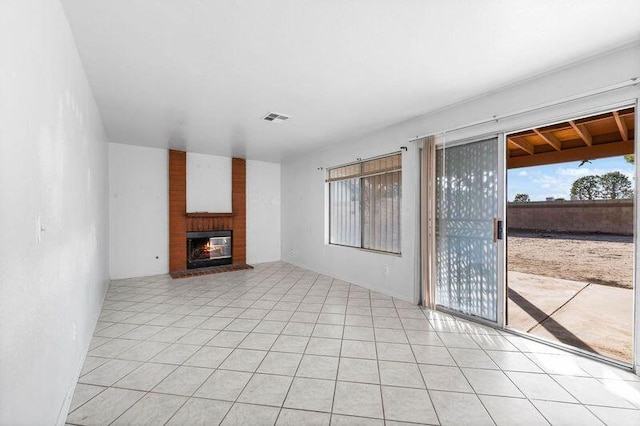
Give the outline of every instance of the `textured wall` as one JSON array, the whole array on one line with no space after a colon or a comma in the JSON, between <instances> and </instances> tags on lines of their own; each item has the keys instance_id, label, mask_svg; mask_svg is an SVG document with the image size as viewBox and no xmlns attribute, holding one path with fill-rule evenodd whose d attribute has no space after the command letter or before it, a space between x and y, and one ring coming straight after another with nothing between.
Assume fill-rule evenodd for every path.
<instances>
[{"instance_id":1,"label":"textured wall","mask_svg":"<svg viewBox=\"0 0 640 426\"><path fill-rule=\"evenodd\" d=\"M517 203L509 203L507 212L508 226L509 230L549 231L586 233L599 233L625 235L633 235L633 200L600 200L586 201L564 201Z\"/></svg>"},{"instance_id":2,"label":"textured wall","mask_svg":"<svg viewBox=\"0 0 640 426\"><path fill-rule=\"evenodd\" d=\"M47 0L0 1L0 200L0 223L2 227L0 242L0 425L43 425L64 424L73 391L93 333L108 282L108 196L107 144L103 125L60 2Z\"/></svg>"}]
</instances>

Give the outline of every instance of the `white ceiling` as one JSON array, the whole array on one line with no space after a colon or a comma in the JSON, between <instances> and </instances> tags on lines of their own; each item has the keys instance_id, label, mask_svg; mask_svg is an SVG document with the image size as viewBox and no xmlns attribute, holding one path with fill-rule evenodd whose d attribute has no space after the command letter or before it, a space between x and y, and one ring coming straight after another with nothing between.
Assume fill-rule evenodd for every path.
<instances>
[{"instance_id":1,"label":"white ceiling","mask_svg":"<svg viewBox=\"0 0 640 426\"><path fill-rule=\"evenodd\" d=\"M640 39L640 0L538 0L524 1L502 0L314 0L62 0L105 125L109 141L275 161L323 145L340 142L427 112ZM270 110L293 116L281 125L260 120Z\"/></svg>"}]
</instances>

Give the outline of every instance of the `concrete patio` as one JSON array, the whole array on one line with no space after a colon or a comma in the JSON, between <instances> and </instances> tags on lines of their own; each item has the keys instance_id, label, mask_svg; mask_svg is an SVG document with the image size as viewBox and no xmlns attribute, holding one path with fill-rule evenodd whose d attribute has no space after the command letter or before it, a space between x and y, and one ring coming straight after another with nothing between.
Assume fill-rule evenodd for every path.
<instances>
[{"instance_id":1,"label":"concrete patio","mask_svg":"<svg viewBox=\"0 0 640 426\"><path fill-rule=\"evenodd\" d=\"M631 362L632 350L633 303L633 289L615 287L517 272L508 272L509 290L508 319L509 327L549 340L563 343L626 362Z\"/></svg>"}]
</instances>

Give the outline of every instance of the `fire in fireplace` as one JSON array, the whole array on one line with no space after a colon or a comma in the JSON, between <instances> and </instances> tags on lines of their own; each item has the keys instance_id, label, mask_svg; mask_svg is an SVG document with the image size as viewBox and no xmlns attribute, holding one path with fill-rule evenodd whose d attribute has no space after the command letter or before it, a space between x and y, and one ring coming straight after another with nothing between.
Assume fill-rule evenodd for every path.
<instances>
[{"instance_id":1,"label":"fire in fireplace","mask_svg":"<svg viewBox=\"0 0 640 426\"><path fill-rule=\"evenodd\" d=\"M229 264L232 263L232 231L206 231L204 232L187 232L187 268L189 269Z\"/></svg>"}]
</instances>

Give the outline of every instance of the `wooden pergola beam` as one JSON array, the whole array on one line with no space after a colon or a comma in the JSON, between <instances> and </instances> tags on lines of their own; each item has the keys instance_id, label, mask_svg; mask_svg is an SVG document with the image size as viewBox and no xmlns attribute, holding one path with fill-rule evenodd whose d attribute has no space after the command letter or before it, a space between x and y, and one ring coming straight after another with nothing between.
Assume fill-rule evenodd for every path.
<instances>
[{"instance_id":1,"label":"wooden pergola beam","mask_svg":"<svg viewBox=\"0 0 640 426\"><path fill-rule=\"evenodd\" d=\"M613 113L612 113L623 141L627 141L628 139L628 132L627 127L625 123L620 116L618 111L613 111Z\"/></svg>"},{"instance_id":2,"label":"wooden pergola beam","mask_svg":"<svg viewBox=\"0 0 640 426\"><path fill-rule=\"evenodd\" d=\"M634 153L634 140L632 139L626 141L594 145L590 147L587 146L535 154L536 155L523 155L515 157L511 157L507 159L507 168L509 169L561 163L566 162L609 157L620 156Z\"/></svg>"},{"instance_id":3,"label":"wooden pergola beam","mask_svg":"<svg viewBox=\"0 0 640 426\"><path fill-rule=\"evenodd\" d=\"M534 155L535 153L535 149L534 145L527 141L523 138L513 137L509 137L508 141L515 145L519 148L526 152L530 155Z\"/></svg>"},{"instance_id":4,"label":"wooden pergola beam","mask_svg":"<svg viewBox=\"0 0 640 426\"><path fill-rule=\"evenodd\" d=\"M596 118L590 117L585 119L575 120L576 125L580 126L580 125L596 123L603 121L610 120L613 118L611 114L604 114ZM556 132L561 131L568 130L573 128L569 122L564 122L553 126L553 129L542 129L542 132L547 132L552 131ZM621 119L624 119L624 117L634 116L635 111L631 108L622 112L619 109L618 114ZM531 130L516 133L514 136L521 137L535 136L536 134Z\"/></svg>"},{"instance_id":5,"label":"wooden pergola beam","mask_svg":"<svg viewBox=\"0 0 640 426\"><path fill-rule=\"evenodd\" d=\"M533 130L537 136L539 136L544 142L553 147L556 151L560 151L562 149L560 141L551 134L550 133L544 134L537 129L534 128Z\"/></svg>"},{"instance_id":6,"label":"wooden pergola beam","mask_svg":"<svg viewBox=\"0 0 640 426\"><path fill-rule=\"evenodd\" d=\"M573 121L569 121L570 125L587 146L592 146L592 137L587 128L582 124L577 124Z\"/></svg>"}]
</instances>

